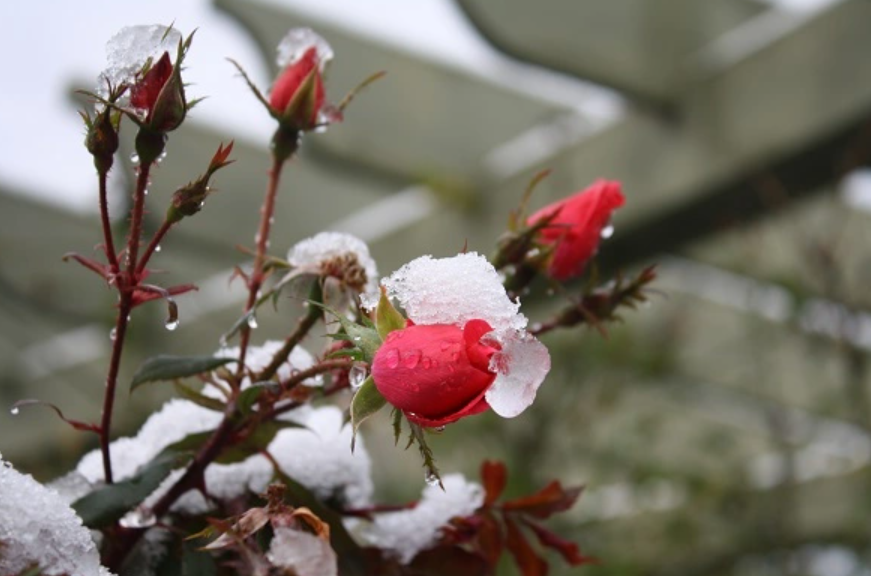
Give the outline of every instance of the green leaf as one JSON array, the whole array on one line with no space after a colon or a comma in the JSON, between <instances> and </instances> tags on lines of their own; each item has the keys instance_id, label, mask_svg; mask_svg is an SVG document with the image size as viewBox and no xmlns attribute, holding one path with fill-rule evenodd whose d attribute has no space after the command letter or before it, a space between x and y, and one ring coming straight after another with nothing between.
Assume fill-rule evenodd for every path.
<instances>
[{"instance_id":1,"label":"green leaf","mask_svg":"<svg viewBox=\"0 0 871 576\"><path fill-rule=\"evenodd\" d=\"M389 333L395 330L399 330L406 327L406 319L393 305L387 296L385 288L382 285L380 298L376 310L376 324L378 333L382 340L386 338Z\"/></svg>"},{"instance_id":2,"label":"green leaf","mask_svg":"<svg viewBox=\"0 0 871 576\"><path fill-rule=\"evenodd\" d=\"M352 452L355 444L356 433L361 423L381 409L387 402L378 390L373 379L370 375L359 388L351 401L350 410L353 437L352 442Z\"/></svg>"},{"instance_id":3,"label":"green leaf","mask_svg":"<svg viewBox=\"0 0 871 576\"><path fill-rule=\"evenodd\" d=\"M375 329L360 325L351 321L343 315L320 303L309 299L311 305L317 306L333 315L339 322L342 328L348 337L347 340L353 343L363 354L363 360L370 363L382 342L381 338ZM333 338L342 339L341 335L332 335Z\"/></svg>"},{"instance_id":4,"label":"green leaf","mask_svg":"<svg viewBox=\"0 0 871 576\"><path fill-rule=\"evenodd\" d=\"M195 375L213 370L236 360L229 358L220 358L212 356L194 356L188 357L164 355L160 355L148 359L140 366L133 378L130 387L131 393L141 385L151 382L177 379Z\"/></svg>"},{"instance_id":5,"label":"green leaf","mask_svg":"<svg viewBox=\"0 0 871 576\"><path fill-rule=\"evenodd\" d=\"M302 424L290 421L271 420L259 423L252 433L239 442L224 449L214 461L220 464L230 464L243 461L267 448L280 430L287 428L306 428Z\"/></svg>"},{"instance_id":6,"label":"green leaf","mask_svg":"<svg viewBox=\"0 0 871 576\"><path fill-rule=\"evenodd\" d=\"M280 391L280 385L274 382L259 382L252 385L241 392L236 400L236 404L241 414L246 415L251 414L253 406L259 401L260 397L263 393L276 393Z\"/></svg>"},{"instance_id":7,"label":"green leaf","mask_svg":"<svg viewBox=\"0 0 871 576\"><path fill-rule=\"evenodd\" d=\"M123 481L108 485L89 494L73 503L72 507L81 518L85 526L92 528L100 528L114 523L154 492L171 471L185 465L192 456L190 452L180 453L171 450L164 450L150 462L139 469L133 477Z\"/></svg>"},{"instance_id":8,"label":"green leaf","mask_svg":"<svg viewBox=\"0 0 871 576\"><path fill-rule=\"evenodd\" d=\"M410 421L408 423L412 439L417 442L420 454L423 460L423 466L425 470L426 480L429 485L436 481L443 491L444 487L431 449L427 444L423 427ZM412 444L410 440L409 446Z\"/></svg>"},{"instance_id":9,"label":"green leaf","mask_svg":"<svg viewBox=\"0 0 871 576\"><path fill-rule=\"evenodd\" d=\"M180 382L176 382L174 386L177 393L182 397L202 407L212 410L222 412L225 410L225 404L219 399L206 396L188 386L187 386Z\"/></svg>"},{"instance_id":10,"label":"green leaf","mask_svg":"<svg viewBox=\"0 0 871 576\"><path fill-rule=\"evenodd\" d=\"M394 408L392 412L393 423L394 441L394 446L398 445L399 440L401 436L402 428L402 424L403 414L398 408Z\"/></svg>"}]
</instances>

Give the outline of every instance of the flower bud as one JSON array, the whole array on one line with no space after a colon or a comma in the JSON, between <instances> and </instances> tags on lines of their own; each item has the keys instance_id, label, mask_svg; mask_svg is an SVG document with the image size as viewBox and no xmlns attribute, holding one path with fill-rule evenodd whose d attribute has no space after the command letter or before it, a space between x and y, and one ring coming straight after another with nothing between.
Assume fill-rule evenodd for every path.
<instances>
[{"instance_id":1,"label":"flower bud","mask_svg":"<svg viewBox=\"0 0 871 576\"><path fill-rule=\"evenodd\" d=\"M556 280L568 280L583 273L586 263L596 254L603 231L609 223L613 211L625 203L625 198L621 191L619 182L600 180L586 189L571 196L542 208L527 219L527 225L532 226L546 218L552 219L538 231L537 241L544 245L552 248L552 253L547 262L547 273Z\"/></svg>"},{"instance_id":2,"label":"flower bud","mask_svg":"<svg viewBox=\"0 0 871 576\"><path fill-rule=\"evenodd\" d=\"M92 121L84 112L82 116L86 122L87 130L85 141L86 148L94 158L94 163L97 170L104 173L109 171L113 164L114 155L119 146L119 140L116 119L113 119L113 111L108 107L104 107Z\"/></svg>"},{"instance_id":3,"label":"flower bud","mask_svg":"<svg viewBox=\"0 0 871 576\"><path fill-rule=\"evenodd\" d=\"M186 114L186 107L184 90L180 75L170 60L169 53L165 51L156 63L146 70L131 88L130 101L132 107L143 112L145 116L144 125L154 131L167 132L175 129L181 124Z\"/></svg>"},{"instance_id":4,"label":"flower bud","mask_svg":"<svg viewBox=\"0 0 871 576\"><path fill-rule=\"evenodd\" d=\"M430 427L440 426L483 411L489 407L484 395L494 381L497 375L489 369L490 359L498 350L480 340L493 329L485 320L470 320L463 328L447 324L413 325L391 332L376 353L372 363L372 376L377 388L387 401L402 411L411 422Z\"/></svg>"},{"instance_id":5,"label":"flower bud","mask_svg":"<svg viewBox=\"0 0 871 576\"><path fill-rule=\"evenodd\" d=\"M270 98L270 105L275 113L285 122L299 130L310 130L317 125L319 114L324 104L325 95L318 58L318 53L316 47L312 46L304 53L302 57L288 65L275 81Z\"/></svg>"}]
</instances>

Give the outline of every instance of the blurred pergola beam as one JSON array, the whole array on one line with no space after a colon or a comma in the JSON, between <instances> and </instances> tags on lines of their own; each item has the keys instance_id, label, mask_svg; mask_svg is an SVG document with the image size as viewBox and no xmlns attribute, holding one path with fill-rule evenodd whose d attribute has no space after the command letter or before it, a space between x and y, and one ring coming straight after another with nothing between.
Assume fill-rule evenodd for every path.
<instances>
[{"instance_id":1,"label":"blurred pergola beam","mask_svg":"<svg viewBox=\"0 0 871 576\"><path fill-rule=\"evenodd\" d=\"M871 3L861 0L849 0L835 5L783 37L717 73L680 85L671 102L674 113L667 119L636 108L611 127L534 162L506 178L494 177L487 187L493 196L501 190L520 190L542 168L553 168L560 183L542 186L537 204L566 195L566 185L579 187L599 177L622 180L630 201L617 217L618 234L606 246L608 262L615 266L625 265L683 245L739 221L747 220L787 205L793 199L812 192L840 177L847 169L869 162L871 107L871 76L864 73L871 48ZM583 37L585 27L595 23L578 21L574 33Z\"/></svg>"}]
</instances>

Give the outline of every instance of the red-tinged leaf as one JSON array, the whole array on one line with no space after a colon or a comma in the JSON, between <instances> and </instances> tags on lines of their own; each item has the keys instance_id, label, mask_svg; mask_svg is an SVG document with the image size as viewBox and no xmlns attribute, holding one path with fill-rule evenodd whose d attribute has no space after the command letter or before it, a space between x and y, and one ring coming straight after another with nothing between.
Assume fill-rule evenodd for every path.
<instances>
[{"instance_id":1,"label":"red-tinged leaf","mask_svg":"<svg viewBox=\"0 0 871 576\"><path fill-rule=\"evenodd\" d=\"M485 497L484 506L491 506L501 495L505 487L507 480L507 470L505 464L500 462L486 460L482 463L481 470L482 481L485 491Z\"/></svg>"},{"instance_id":2,"label":"red-tinged leaf","mask_svg":"<svg viewBox=\"0 0 871 576\"><path fill-rule=\"evenodd\" d=\"M219 169L232 163L236 160L227 160L234 146L234 141L231 141L225 148L222 142L218 148L211 161L207 171L209 175L210 175Z\"/></svg>"},{"instance_id":3,"label":"red-tinged leaf","mask_svg":"<svg viewBox=\"0 0 871 576\"><path fill-rule=\"evenodd\" d=\"M505 511L514 511L540 518L545 519L558 512L564 511L572 507L582 491L584 487L576 487L565 489L557 480L549 484L542 490L533 495L505 502L502 506Z\"/></svg>"},{"instance_id":4,"label":"red-tinged leaf","mask_svg":"<svg viewBox=\"0 0 871 576\"><path fill-rule=\"evenodd\" d=\"M73 260L104 278L108 281L111 275L109 267L92 259L84 257L74 252L71 252L64 255L61 259L65 262L69 260Z\"/></svg>"},{"instance_id":5,"label":"red-tinged leaf","mask_svg":"<svg viewBox=\"0 0 871 576\"><path fill-rule=\"evenodd\" d=\"M575 566L591 563L597 563L596 559L592 557L583 556L580 552L577 544L562 538L548 529L539 524L526 519L523 523L530 528L535 534L542 546L556 550L570 565Z\"/></svg>"},{"instance_id":6,"label":"red-tinged leaf","mask_svg":"<svg viewBox=\"0 0 871 576\"><path fill-rule=\"evenodd\" d=\"M62 412L58 407L51 403L34 399L27 399L18 401L10 408L13 415L17 415L21 408L25 406L38 405L47 407L55 411L59 418L77 430L93 432L99 434L100 430L99 426L95 424L91 424L71 419L66 418Z\"/></svg>"},{"instance_id":7,"label":"red-tinged leaf","mask_svg":"<svg viewBox=\"0 0 871 576\"><path fill-rule=\"evenodd\" d=\"M420 552L409 565L410 573L416 576L486 576L491 573L486 561L479 556L454 546L438 547Z\"/></svg>"},{"instance_id":8,"label":"red-tinged leaf","mask_svg":"<svg viewBox=\"0 0 871 576\"><path fill-rule=\"evenodd\" d=\"M536 553L518 526L507 514L505 517L506 535L506 544L523 576L546 576L548 573L548 563Z\"/></svg>"},{"instance_id":9,"label":"red-tinged leaf","mask_svg":"<svg viewBox=\"0 0 871 576\"><path fill-rule=\"evenodd\" d=\"M132 298L132 306L135 307L147 302L154 300L182 294L199 289L197 286L192 284L184 284L170 287L159 291L151 288L141 289L135 289Z\"/></svg>"},{"instance_id":10,"label":"red-tinged leaf","mask_svg":"<svg viewBox=\"0 0 871 576\"><path fill-rule=\"evenodd\" d=\"M476 548L494 572L504 549L504 539L502 531L496 518L492 514L486 513L480 516L482 522L479 528L477 539Z\"/></svg>"}]
</instances>

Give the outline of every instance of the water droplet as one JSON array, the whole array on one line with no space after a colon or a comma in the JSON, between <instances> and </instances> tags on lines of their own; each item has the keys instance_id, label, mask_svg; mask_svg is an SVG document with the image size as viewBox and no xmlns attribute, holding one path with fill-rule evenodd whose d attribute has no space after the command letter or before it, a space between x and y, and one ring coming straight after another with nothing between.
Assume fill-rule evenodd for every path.
<instances>
[{"instance_id":1,"label":"water droplet","mask_svg":"<svg viewBox=\"0 0 871 576\"><path fill-rule=\"evenodd\" d=\"M402 358L403 364L406 368L412 369L417 366L421 358L421 350L409 350L406 355Z\"/></svg>"},{"instance_id":2,"label":"water droplet","mask_svg":"<svg viewBox=\"0 0 871 576\"><path fill-rule=\"evenodd\" d=\"M13 407L10 409L10 413L14 416L17 416L20 412L20 411L19 407Z\"/></svg>"},{"instance_id":3,"label":"water droplet","mask_svg":"<svg viewBox=\"0 0 871 576\"><path fill-rule=\"evenodd\" d=\"M439 433L444 432L444 431L446 428L446 426L442 425L443 426L438 426L434 428L435 431Z\"/></svg>"},{"instance_id":4,"label":"water droplet","mask_svg":"<svg viewBox=\"0 0 871 576\"><path fill-rule=\"evenodd\" d=\"M149 192L148 188L144 188L146 189L143 189L143 193L146 197L149 193Z\"/></svg>"},{"instance_id":5,"label":"water droplet","mask_svg":"<svg viewBox=\"0 0 871 576\"><path fill-rule=\"evenodd\" d=\"M117 332L116 328L113 328L110 330L109 337L111 341L115 341L117 336Z\"/></svg>"},{"instance_id":6,"label":"water droplet","mask_svg":"<svg viewBox=\"0 0 871 576\"><path fill-rule=\"evenodd\" d=\"M225 348L228 346L228 340L226 336L227 335L222 335L219 340L219 343L220 347Z\"/></svg>"},{"instance_id":7,"label":"water droplet","mask_svg":"<svg viewBox=\"0 0 871 576\"><path fill-rule=\"evenodd\" d=\"M130 160L133 165L137 165L141 162L140 161L139 155L135 152L133 152L130 157Z\"/></svg>"},{"instance_id":8,"label":"water droplet","mask_svg":"<svg viewBox=\"0 0 871 576\"><path fill-rule=\"evenodd\" d=\"M141 510L135 510L122 518L119 523L122 527L129 528L146 528L152 526L156 523L156 518L150 511L144 512Z\"/></svg>"},{"instance_id":9,"label":"water droplet","mask_svg":"<svg viewBox=\"0 0 871 576\"><path fill-rule=\"evenodd\" d=\"M386 354L385 359L387 365L389 369L394 369L398 367L400 362L400 355L398 351L394 348L389 350Z\"/></svg>"},{"instance_id":10,"label":"water droplet","mask_svg":"<svg viewBox=\"0 0 871 576\"><path fill-rule=\"evenodd\" d=\"M538 248L532 248L528 253L528 257L533 258L534 258L538 257L541 253L540 249Z\"/></svg>"},{"instance_id":11,"label":"water droplet","mask_svg":"<svg viewBox=\"0 0 871 576\"><path fill-rule=\"evenodd\" d=\"M613 235L614 231L614 226L610 223L603 228L602 229L600 234L601 238L606 239L610 238Z\"/></svg>"},{"instance_id":12,"label":"water droplet","mask_svg":"<svg viewBox=\"0 0 871 576\"><path fill-rule=\"evenodd\" d=\"M167 151L165 148L161 153L156 159L156 163L159 163L163 161L167 156Z\"/></svg>"},{"instance_id":13,"label":"water droplet","mask_svg":"<svg viewBox=\"0 0 871 576\"><path fill-rule=\"evenodd\" d=\"M363 339L359 336L355 336L354 338L353 336L353 341L358 342L359 342Z\"/></svg>"},{"instance_id":14,"label":"water droplet","mask_svg":"<svg viewBox=\"0 0 871 576\"><path fill-rule=\"evenodd\" d=\"M533 332L537 332L541 330L542 328L542 324L538 322L534 322L536 323L531 324L529 328L529 331Z\"/></svg>"},{"instance_id":15,"label":"water droplet","mask_svg":"<svg viewBox=\"0 0 871 576\"><path fill-rule=\"evenodd\" d=\"M160 252L161 250L161 246L158 244L155 248L154 252Z\"/></svg>"},{"instance_id":16,"label":"water droplet","mask_svg":"<svg viewBox=\"0 0 871 576\"><path fill-rule=\"evenodd\" d=\"M252 314L248 316L247 320L247 324L249 328L253 329L257 329L259 325L258 324L256 317L256 315Z\"/></svg>"},{"instance_id":17,"label":"water droplet","mask_svg":"<svg viewBox=\"0 0 871 576\"><path fill-rule=\"evenodd\" d=\"M202 201L198 204L198 208L202 209L204 206L205 202L203 201Z\"/></svg>"},{"instance_id":18,"label":"water droplet","mask_svg":"<svg viewBox=\"0 0 871 576\"><path fill-rule=\"evenodd\" d=\"M438 475L434 470L427 470L425 477L425 481L427 485L432 486L438 486L440 482Z\"/></svg>"},{"instance_id":19,"label":"water droplet","mask_svg":"<svg viewBox=\"0 0 871 576\"><path fill-rule=\"evenodd\" d=\"M168 319L165 323L165 328L170 331L173 331L177 329L180 323L178 319L177 318L175 319Z\"/></svg>"},{"instance_id":20,"label":"water droplet","mask_svg":"<svg viewBox=\"0 0 871 576\"><path fill-rule=\"evenodd\" d=\"M365 363L355 363L349 371L349 382L352 390L358 390L363 384L367 377L367 369Z\"/></svg>"}]
</instances>

